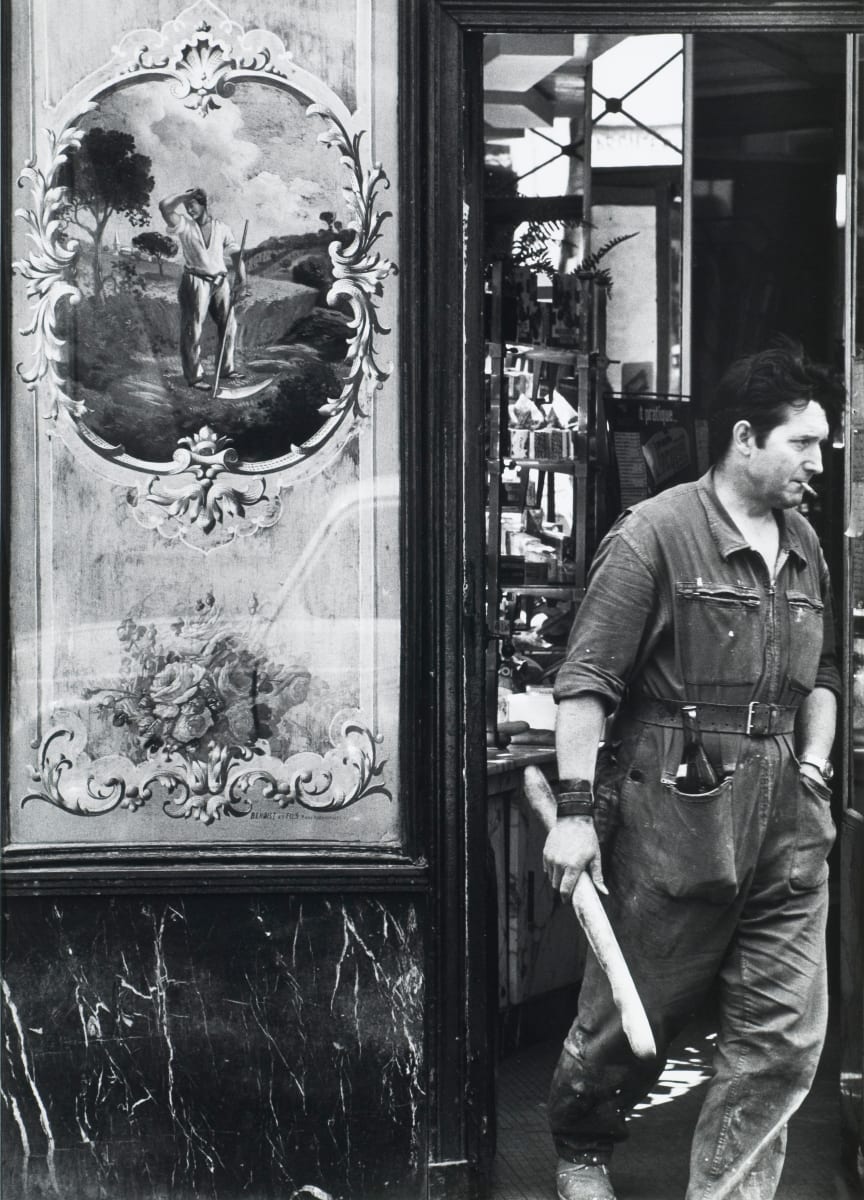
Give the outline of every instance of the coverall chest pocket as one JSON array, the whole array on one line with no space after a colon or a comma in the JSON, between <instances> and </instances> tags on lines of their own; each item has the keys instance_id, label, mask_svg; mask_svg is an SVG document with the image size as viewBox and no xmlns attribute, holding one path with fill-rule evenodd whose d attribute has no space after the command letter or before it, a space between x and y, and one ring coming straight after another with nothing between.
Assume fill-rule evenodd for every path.
<instances>
[{"instance_id":1,"label":"coverall chest pocket","mask_svg":"<svg viewBox=\"0 0 864 1200\"><path fill-rule=\"evenodd\" d=\"M699 583L676 583L676 638L682 676L686 684L738 687L756 682L762 670L762 599L755 588L725 584Z\"/></svg>"},{"instance_id":2,"label":"coverall chest pocket","mask_svg":"<svg viewBox=\"0 0 864 1200\"><path fill-rule=\"evenodd\" d=\"M789 662L788 675L790 688L809 694L815 683L822 649L824 605L821 600L817 600L801 592L788 591L787 602L789 626Z\"/></svg>"}]
</instances>

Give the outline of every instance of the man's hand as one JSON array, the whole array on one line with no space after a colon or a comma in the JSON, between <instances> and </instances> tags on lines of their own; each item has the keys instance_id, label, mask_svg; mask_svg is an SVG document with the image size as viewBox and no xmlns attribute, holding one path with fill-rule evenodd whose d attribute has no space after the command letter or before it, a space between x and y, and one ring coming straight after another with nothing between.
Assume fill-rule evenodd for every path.
<instances>
[{"instance_id":1,"label":"man's hand","mask_svg":"<svg viewBox=\"0 0 864 1200\"><path fill-rule=\"evenodd\" d=\"M552 884L565 900L569 900L578 879L583 871L588 871L598 891L608 894L603 878L599 843L593 821L590 817L569 817L559 819L548 835L544 848L543 856L544 866Z\"/></svg>"}]
</instances>

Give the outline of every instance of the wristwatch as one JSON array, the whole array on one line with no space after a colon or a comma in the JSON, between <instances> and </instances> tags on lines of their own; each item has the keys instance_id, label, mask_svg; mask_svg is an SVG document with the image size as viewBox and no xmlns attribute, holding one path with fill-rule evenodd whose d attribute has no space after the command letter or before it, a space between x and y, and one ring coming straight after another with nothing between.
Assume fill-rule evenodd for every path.
<instances>
[{"instance_id":1,"label":"wristwatch","mask_svg":"<svg viewBox=\"0 0 864 1200\"><path fill-rule=\"evenodd\" d=\"M833 779L834 773L833 765L829 759L818 759L806 756L799 759L799 765L806 764L816 769L820 774L825 782L828 783Z\"/></svg>"}]
</instances>

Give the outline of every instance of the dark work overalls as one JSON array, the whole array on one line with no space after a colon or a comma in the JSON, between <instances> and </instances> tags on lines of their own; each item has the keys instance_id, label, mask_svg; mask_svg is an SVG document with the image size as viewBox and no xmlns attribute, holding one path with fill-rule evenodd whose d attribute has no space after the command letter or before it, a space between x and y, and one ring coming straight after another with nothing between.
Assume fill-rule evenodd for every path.
<instances>
[{"instance_id":1,"label":"dark work overalls","mask_svg":"<svg viewBox=\"0 0 864 1200\"><path fill-rule=\"evenodd\" d=\"M562 1051L550 1094L550 1123L558 1154L574 1161L594 1152L602 1162L625 1133L624 1116L645 1096L662 1070L668 1044L711 992L719 1001L720 1021L714 1070L693 1138L687 1200L769 1200L774 1196L784 1156L786 1124L811 1087L824 1038L827 1013L824 937L827 906L827 856L834 838L829 791L800 774L795 752L795 711L815 685L839 691L827 570L813 530L798 512L779 514L781 545L775 581L718 502L709 474L697 482L674 488L624 514L599 549L556 686L557 699L593 692L617 712L608 749L601 754L595 783L609 897L607 910L655 1033L659 1059L646 1065L627 1046L605 977L590 954L576 1018ZM674 785L683 742L679 711L682 700L700 706L706 750L724 779L717 791L695 797L680 794Z\"/></svg>"}]
</instances>

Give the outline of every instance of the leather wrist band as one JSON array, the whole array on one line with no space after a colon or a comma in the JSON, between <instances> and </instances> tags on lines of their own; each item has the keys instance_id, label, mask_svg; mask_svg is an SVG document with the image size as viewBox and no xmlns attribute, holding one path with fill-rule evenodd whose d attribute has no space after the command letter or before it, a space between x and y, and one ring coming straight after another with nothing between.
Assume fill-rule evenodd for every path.
<instances>
[{"instance_id":1,"label":"leather wrist band","mask_svg":"<svg viewBox=\"0 0 864 1200\"><path fill-rule=\"evenodd\" d=\"M566 793L558 798L556 813L558 818L577 817L594 817L594 805L593 798L582 794L576 795Z\"/></svg>"},{"instance_id":2,"label":"leather wrist band","mask_svg":"<svg viewBox=\"0 0 864 1200\"><path fill-rule=\"evenodd\" d=\"M587 779L573 778L566 778L559 781L559 790L556 800L556 807L557 817L593 817L594 807L593 782Z\"/></svg>"}]
</instances>

